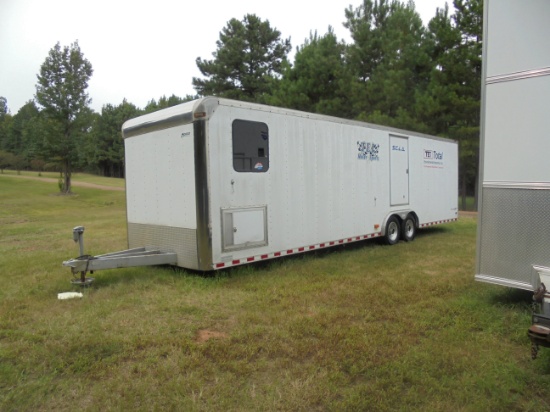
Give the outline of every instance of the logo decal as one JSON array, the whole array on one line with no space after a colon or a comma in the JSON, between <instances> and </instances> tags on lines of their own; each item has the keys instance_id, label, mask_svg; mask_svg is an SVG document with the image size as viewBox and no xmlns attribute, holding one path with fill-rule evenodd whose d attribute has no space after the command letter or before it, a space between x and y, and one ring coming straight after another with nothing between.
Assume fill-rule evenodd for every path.
<instances>
[{"instance_id":1,"label":"logo decal","mask_svg":"<svg viewBox=\"0 0 550 412\"><path fill-rule=\"evenodd\" d=\"M263 170L263 164L259 162L255 164L254 169L258 170L259 171Z\"/></svg>"},{"instance_id":2,"label":"logo decal","mask_svg":"<svg viewBox=\"0 0 550 412\"><path fill-rule=\"evenodd\" d=\"M433 150L424 149L424 167L431 168L438 168L440 169L444 167L444 154L442 151L440 152Z\"/></svg>"},{"instance_id":3,"label":"logo decal","mask_svg":"<svg viewBox=\"0 0 550 412\"><path fill-rule=\"evenodd\" d=\"M358 159L361 160L379 161L379 144L369 142L361 141L357 141L358 153Z\"/></svg>"}]
</instances>

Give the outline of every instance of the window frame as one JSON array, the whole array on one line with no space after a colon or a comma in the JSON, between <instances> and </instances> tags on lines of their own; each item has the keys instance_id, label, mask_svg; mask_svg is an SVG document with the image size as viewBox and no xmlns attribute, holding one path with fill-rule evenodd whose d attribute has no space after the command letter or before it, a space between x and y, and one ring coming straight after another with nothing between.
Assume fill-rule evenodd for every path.
<instances>
[{"instance_id":1,"label":"window frame","mask_svg":"<svg viewBox=\"0 0 550 412\"><path fill-rule=\"evenodd\" d=\"M232 158L233 170L238 173L266 173L269 169L270 165L269 156L269 128L267 123L263 122L245 119L234 119L232 123ZM242 162L242 167L239 167L238 162ZM257 144L263 141L266 142L263 144ZM249 166L245 166L248 161Z\"/></svg>"}]
</instances>

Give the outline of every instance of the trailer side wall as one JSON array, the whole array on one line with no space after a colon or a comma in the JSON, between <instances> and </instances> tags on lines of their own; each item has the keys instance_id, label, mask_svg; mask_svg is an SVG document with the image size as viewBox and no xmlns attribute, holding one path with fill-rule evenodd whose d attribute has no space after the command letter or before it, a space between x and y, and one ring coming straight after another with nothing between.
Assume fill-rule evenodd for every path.
<instances>
[{"instance_id":1,"label":"trailer side wall","mask_svg":"<svg viewBox=\"0 0 550 412\"><path fill-rule=\"evenodd\" d=\"M386 219L393 213L415 211L421 226L457 219L457 143L448 140L418 136L402 131L391 131L358 123L348 124L329 119L310 119L302 115L284 114L221 104L208 122L210 172L213 262L219 267L299 252L359 239L381 236ZM261 122L268 130L269 150L268 169L260 173L253 172L245 173L235 170L233 156L232 123L242 121ZM250 242L234 242L245 229L251 233L241 235Z\"/></svg>"},{"instance_id":2,"label":"trailer side wall","mask_svg":"<svg viewBox=\"0 0 550 412\"><path fill-rule=\"evenodd\" d=\"M550 47L548 43L550 36L550 2L543 0L524 2L513 0L485 0L483 103L482 101L482 166L480 171L481 203L479 218L476 279L483 281L524 289L534 289L538 276L533 266L550 266L550 164L547 157L550 152Z\"/></svg>"}]
</instances>

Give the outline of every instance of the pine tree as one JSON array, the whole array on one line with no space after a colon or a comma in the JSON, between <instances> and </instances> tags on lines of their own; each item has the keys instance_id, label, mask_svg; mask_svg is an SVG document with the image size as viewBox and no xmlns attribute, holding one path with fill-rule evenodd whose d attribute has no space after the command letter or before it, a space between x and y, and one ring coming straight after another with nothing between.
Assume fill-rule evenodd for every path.
<instances>
[{"instance_id":1,"label":"pine tree","mask_svg":"<svg viewBox=\"0 0 550 412\"><path fill-rule=\"evenodd\" d=\"M330 26L325 36L319 36L315 33L310 35L303 45L297 49L293 66L287 65L283 73L283 77L272 97L267 100L271 104L306 111L344 117L352 115L348 99L351 85L351 76L347 68L345 60L345 45L338 40Z\"/></svg>"},{"instance_id":2,"label":"pine tree","mask_svg":"<svg viewBox=\"0 0 550 412\"><path fill-rule=\"evenodd\" d=\"M481 83L482 24L483 8L482 0L454 0L455 13L450 17L448 7L438 10L435 17L428 24L428 40L431 59L434 63L430 82L424 93L417 99L417 116L428 125L430 133L441 135L458 140L460 147L459 154L460 188L462 200L462 207L466 208L466 196L476 193L479 147L480 101Z\"/></svg>"},{"instance_id":3,"label":"pine tree","mask_svg":"<svg viewBox=\"0 0 550 412\"><path fill-rule=\"evenodd\" d=\"M424 131L425 126L415 120L414 112L417 92L426 88L429 81L431 65L425 41L425 29L412 1L406 4L396 0L364 0L362 5L355 10L350 7L346 12L347 21L344 25L350 30L353 42L348 49L348 60L356 81L351 96L356 117L364 120Z\"/></svg>"},{"instance_id":4,"label":"pine tree","mask_svg":"<svg viewBox=\"0 0 550 412\"><path fill-rule=\"evenodd\" d=\"M99 171L100 175L111 177L124 177L124 144L121 135L121 130L123 123L127 120L139 115L140 113L136 106L124 100L120 105L116 106L109 104L103 106L101 113L95 116L87 141L83 149L86 154L86 158L89 166Z\"/></svg>"},{"instance_id":5,"label":"pine tree","mask_svg":"<svg viewBox=\"0 0 550 412\"><path fill-rule=\"evenodd\" d=\"M268 21L264 22L255 15L247 14L242 21L231 19L221 32L217 44L217 49L213 54L214 60L203 60L197 57L196 64L201 72L207 79L193 78L193 86L200 96L213 95L247 101L262 101L265 95L271 92L274 81L279 77L287 55L291 48L290 39L281 40L279 31L271 27Z\"/></svg>"}]
</instances>

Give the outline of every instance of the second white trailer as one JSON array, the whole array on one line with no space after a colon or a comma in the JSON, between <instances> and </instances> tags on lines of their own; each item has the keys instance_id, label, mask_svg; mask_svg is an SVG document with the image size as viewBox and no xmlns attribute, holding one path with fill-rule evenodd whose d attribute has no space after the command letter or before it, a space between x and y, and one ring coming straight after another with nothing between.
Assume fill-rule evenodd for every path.
<instances>
[{"instance_id":1,"label":"second white trailer","mask_svg":"<svg viewBox=\"0 0 550 412\"><path fill-rule=\"evenodd\" d=\"M535 290L540 286L540 274L550 276L550 168L548 164L550 116L550 45L548 41L550 34L550 2L543 0L524 2L516 0L486 0L484 7L484 41L482 103L481 163L480 172L480 216L478 228L476 280L527 290Z\"/></svg>"},{"instance_id":2,"label":"second white trailer","mask_svg":"<svg viewBox=\"0 0 550 412\"><path fill-rule=\"evenodd\" d=\"M390 243L414 238L417 228L457 220L458 153L455 141L348 120L261 105L208 97L129 120L122 126L125 145L128 238L130 248L151 247L176 253L178 266L203 271L207 271L383 236Z\"/></svg>"},{"instance_id":3,"label":"second white trailer","mask_svg":"<svg viewBox=\"0 0 550 412\"><path fill-rule=\"evenodd\" d=\"M546 0L521 1L517 0L484 0L484 40L481 124L480 207L477 242L476 280L534 292L534 312L528 334L532 342L532 357L536 358L539 345L550 346L550 168L548 162L550 147L550 46L548 40L550 36L550 2ZM541 313L536 313L539 304Z\"/></svg>"}]
</instances>

